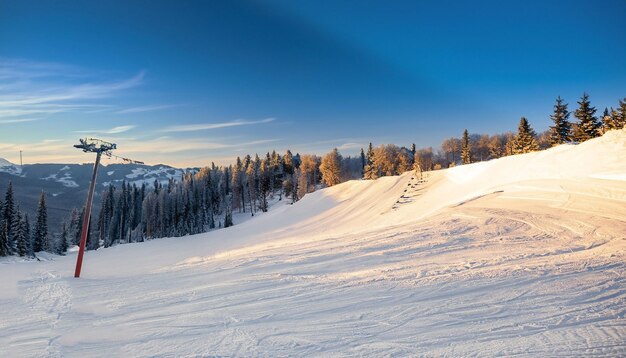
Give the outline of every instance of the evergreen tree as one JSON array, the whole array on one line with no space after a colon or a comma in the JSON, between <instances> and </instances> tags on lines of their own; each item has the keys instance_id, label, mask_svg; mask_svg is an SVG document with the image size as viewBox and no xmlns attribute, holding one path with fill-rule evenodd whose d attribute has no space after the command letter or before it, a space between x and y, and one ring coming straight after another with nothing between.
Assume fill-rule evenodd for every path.
<instances>
[{"instance_id":1,"label":"evergreen tree","mask_svg":"<svg viewBox=\"0 0 626 358\"><path fill-rule=\"evenodd\" d=\"M626 98L625 98L621 100L620 99L618 108L615 113L614 118L615 125L615 129L621 129L626 127Z\"/></svg>"},{"instance_id":2,"label":"evergreen tree","mask_svg":"<svg viewBox=\"0 0 626 358\"><path fill-rule=\"evenodd\" d=\"M9 254L12 255L18 254L18 242L19 238L18 235L20 230L22 214L20 210L19 205L16 204L13 215L13 217L10 221L10 228L8 238L8 242Z\"/></svg>"},{"instance_id":3,"label":"evergreen tree","mask_svg":"<svg viewBox=\"0 0 626 358\"><path fill-rule=\"evenodd\" d=\"M59 242L57 244L57 253L64 256L68 249L68 234L66 226L65 222L64 224L63 222L61 234L59 238Z\"/></svg>"},{"instance_id":4,"label":"evergreen tree","mask_svg":"<svg viewBox=\"0 0 626 358\"><path fill-rule=\"evenodd\" d=\"M588 95L584 93L579 102L578 100L579 107L574 114L578 121L574 131L574 137L576 141L581 142L597 137L599 135L598 130L600 126L598 121L595 116L596 108L591 106Z\"/></svg>"},{"instance_id":5,"label":"evergreen tree","mask_svg":"<svg viewBox=\"0 0 626 358\"><path fill-rule=\"evenodd\" d=\"M48 231L47 215L47 211L45 199L45 193L42 191L40 195L39 203L37 211L36 221L34 230L33 235L33 248L34 252L49 251L53 249L53 245L50 245Z\"/></svg>"},{"instance_id":6,"label":"evergreen tree","mask_svg":"<svg viewBox=\"0 0 626 358\"><path fill-rule=\"evenodd\" d=\"M20 219L20 223L19 230L17 236L17 253L21 256L33 257L32 239L30 235L30 225L27 214L24 214Z\"/></svg>"},{"instance_id":7,"label":"evergreen tree","mask_svg":"<svg viewBox=\"0 0 626 358\"><path fill-rule=\"evenodd\" d=\"M366 159L366 157L363 148L361 148L360 152L361 170L361 177L363 177L365 173L365 168L367 164Z\"/></svg>"},{"instance_id":8,"label":"evergreen tree","mask_svg":"<svg viewBox=\"0 0 626 358\"><path fill-rule=\"evenodd\" d=\"M268 208L268 197L271 185L271 172L268 163L267 159L263 159L260 163L259 176L259 181L260 179L259 185L260 203L260 208L262 212L267 212Z\"/></svg>"},{"instance_id":9,"label":"evergreen tree","mask_svg":"<svg viewBox=\"0 0 626 358\"><path fill-rule=\"evenodd\" d=\"M471 162L471 150L470 146L469 135L467 129L465 129L463 133L463 136L461 146L461 156L462 164L470 164Z\"/></svg>"},{"instance_id":10,"label":"evergreen tree","mask_svg":"<svg viewBox=\"0 0 626 358\"><path fill-rule=\"evenodd\" d=\"M0 220L0 257L10 255L10 248L8 239L7 234L9 231L9 224L8 222L4 220Z\"/></svg>"},{"instance_id":11,"label":"evergreen tree","mask_svg":"<svg viewBox=\"0 0 626 358\"><path fill-rule=\"evenodd\" d=\"M378 170L374 164L374 152L373 147L371 142L370 141L368 148L368 150L366 156L366 165L364 171L364 179L371 180L378 178L379 176Z\"/></svg>"},{"instance_id":12,"label":"evergreen tree","mask_svg":"<svg viewBox=\"0 0 626 358\"><path fill-rule=\"evenodd\" d=\"M233 226L232 211L230 208L231 207L227 207L224 220L224 225L225 229L227 227Z\"/></svg>"},{"instance_id":13,"label":"evergreen tree","mask_svg":"<svg viewBox=\"0 0 626 358\"><path fill-rule=\"evenodd\" d=\"M513 146L513 154L521 154L539 150L538 144L535 138L536 135L525 117L521 117L520 122L518 128L518 133L515 137L512 144Z\"/></svg>"},{"instance_id":14,"label":"evergreen tree","mask_svg":"<svg viewBox=\"0 0 626 358\"><path fill-rule=\"evenodd\" d=\"M601 120L601 126L600 133L603 134L607 132L608 130L612 129L613 123L613 119L608 109L608 108L605 107Z\"/></svg>"},{"instance_id":15,"label":"evergreen tree","mask_svg":"<svg viewBox=\"0 0 626 358\"><path fill-rule=\"evenodd\" d=\"M233 193L232 198L233 208L239 209L239 212L245 212L245 205L244 194L242 186L243 180L242 182L243 168L242 163L239 155L236 160L236 164L233 168L232 177L232 185L231 185Z\"/></svg>"},{"instance_id":16,"label":"evergreen tree","mask_svg":"<svg viewBox=\"0 0 626 358\"><path fill-rule=\"evenodd\" d=\"M559 96L556 100L556 104L554 106L554 113L550 117L554 124L554 125L550 127L550 141L553 146L565 143L570 141L571 137L571 125L568 119L570 114L567 108L568 104L563 103L563 99Z\"/></svg>"},{"instance_id":17,"label":"evergreen tree","mask_svg":"<svg viewBox=\"0 0 626 358\"><path fill-rule=\"evenodd\" d=\"M9 181L5 197L0 214L0 256L7 256L13 254L15 251L15 240L16 232L14 232L15 228L15 222L14 224L16 213L14 195L11 181Z\"/></svg>"}]
</instances>

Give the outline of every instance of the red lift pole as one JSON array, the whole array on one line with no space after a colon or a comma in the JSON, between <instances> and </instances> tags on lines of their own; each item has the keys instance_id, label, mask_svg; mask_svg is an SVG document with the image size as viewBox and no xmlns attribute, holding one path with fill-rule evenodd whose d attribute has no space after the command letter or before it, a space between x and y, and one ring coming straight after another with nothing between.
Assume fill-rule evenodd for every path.
<instances>
[{"instance_id":1,"label":"red lift pole","mask_svg":"<svg viewBox=\"0 0 626 358\"><path fill-rule=\"evenodd\" d=\"M73 146L82 150L85 152L97 152L96 160L94 164L93 173L89 188L86 205L84 211L80 242L75 271L75 278L79 278L82 266L83 257L86 245L89 228L93 198L97 176L98 169L102 153L109 155L111 150L116 149L116 144L105 142L97 139L88 139L80 139L81 144Z\"/></svg>"}]
</instances>

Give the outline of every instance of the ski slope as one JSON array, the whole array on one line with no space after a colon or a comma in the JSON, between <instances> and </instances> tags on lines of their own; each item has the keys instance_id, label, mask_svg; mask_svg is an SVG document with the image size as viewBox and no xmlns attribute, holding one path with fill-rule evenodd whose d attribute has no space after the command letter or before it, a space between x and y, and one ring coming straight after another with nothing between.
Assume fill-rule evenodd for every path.
<instances>
[{"instance_id":1,"label":"ski slope","mask_svg":"<svg viewBox=\"0 0 626 358\"><path fill-rule=\"evenodd\" d=\"M0 345L3 356L103 356L251 356L274 357L299 356L617 356L626 357L626 129L575 146L565 145L543 151L427 173L421 181L412 173L370 181L352 181L313 193L294 205L285 205L235 226L205 234L119 246L86 254L81 279L72 279L75 254L40 262L0 262Z\"/></svg>"}]
</instances>

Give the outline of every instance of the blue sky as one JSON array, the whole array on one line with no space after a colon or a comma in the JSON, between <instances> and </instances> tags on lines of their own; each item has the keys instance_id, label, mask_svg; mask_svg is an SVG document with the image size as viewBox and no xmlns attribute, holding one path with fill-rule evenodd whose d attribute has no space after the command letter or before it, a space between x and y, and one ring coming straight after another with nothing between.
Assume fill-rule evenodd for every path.
<instances>
[{"instance_id":1,"label":"blue sky","mask_svg":"<svg viewBox=\"0 0 626 358\"><path fill-rule=\"evenodd\" d=\"M346 155L355 154L361 146L371 142L437 147L443 138L460 135L463 131L496 133L515 129L520 116L526 116L537 130L546 130L554 100L560 94L572 107L585 90L596 107L613 106L626 95L626 1L618 1L286 1L0 1L0 156L16 162L22 149L27 162L81 162L93 159L70 147L81 136L93 136L118 142L118 153L151 163L192 166L229 162L238 155L271 150L324 153L337 146Z\"/></svg>"}]
</instances>

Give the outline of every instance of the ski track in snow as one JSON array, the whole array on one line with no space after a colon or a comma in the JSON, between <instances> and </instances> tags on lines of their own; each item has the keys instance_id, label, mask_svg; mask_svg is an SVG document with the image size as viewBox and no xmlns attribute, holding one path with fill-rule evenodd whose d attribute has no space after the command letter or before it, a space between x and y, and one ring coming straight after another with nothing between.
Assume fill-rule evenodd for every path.
<instances>
[{"instance_id":1,"label":"ski track in snow","mask_svg":"<svg viewBox=\"0 0 626 358\"><path fill-rule=\"evenodd\" d=\"M482 171L463 185L456 182L459 172L473 167L429 173L425 182L417 184L411 173L372 182L352 182L308 195L296 205L282 207L231 228L186 238L157 240L87 253L83 279L72 279L75 254L45 262L0 264L0 281L10 292L1 296L0 345L3 356L83 357L88 356L239 356L243 357L332 356L458 356L582 357L626 356L626 182L587 175L565 175L557 165L548 176L510 174L516 179L501 178L486 184L484 176L494 176L485 166L528 165L524 159L535 155L550 159L550 151L476 165ZM590 161L616 146L626 150L626 131L620 136L610 136L575 147L555 148L551 155L577 155L586 145L595 150ZM620 154L617 162L596 164L608 173L626 169L626 155ZM592 172L600 170L582 159L580 165ZM556 165L540 162L539 167Z\"/></svg>"}]
</instances>

